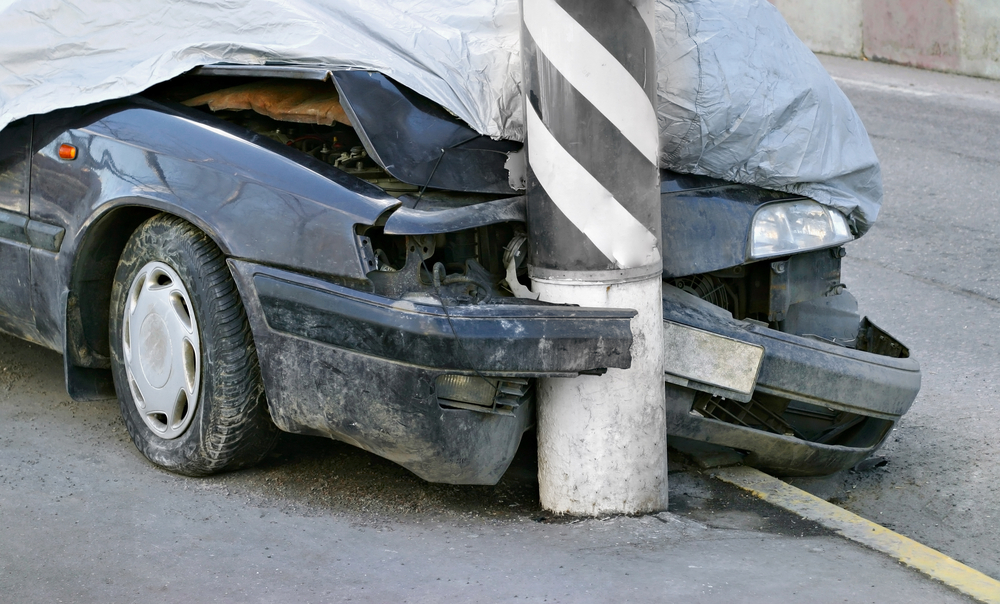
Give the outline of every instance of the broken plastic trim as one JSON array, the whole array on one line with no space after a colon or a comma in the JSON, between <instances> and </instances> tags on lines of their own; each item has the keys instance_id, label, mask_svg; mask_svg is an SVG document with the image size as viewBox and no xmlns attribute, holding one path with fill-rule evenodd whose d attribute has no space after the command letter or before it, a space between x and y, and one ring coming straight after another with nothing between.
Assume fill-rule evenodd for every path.
<instances>
[{"instance_id":1,"label":"broken plastic trim","mask_svg":"<svg viewBox=\"0 0 1000 604\"><path fill-rule=\"evenodd\" d=\"M421 210L404 207L397 209L386 221L384 233L388 235L428 235L458 231L505 222L526 222L525 196L516 196L462 207L433 210Z\"/></svg>"},{"instance_id":2,"label":"broken plastic trim","mask_svg":"<svg viewBox=\"0 0 1000 604\"><path fill-rule=\"evenodd\" d=\"M371 157L393 177L412 185L455 191L514 195L511 172L507 165L511 154L524 146L517 141L494 140L477 132L434 102L378 72L352 71L338 71L332 73L344 109Z\"/></svg>"},{"instance_id":3,"label":"broken plastic trim","mask_svg":"<svg viewBox=\"0 0 1000 604\"><path fill-rule=\"evenodd\" d=\"M753 399L744 403L705 393L700 393L695 396L691 411L693 415L823 445L836 445L857 448L870 448L880 443L895 422L865 415L837 411L798 401L758 394Z\"/></svg>"}]
</instances>

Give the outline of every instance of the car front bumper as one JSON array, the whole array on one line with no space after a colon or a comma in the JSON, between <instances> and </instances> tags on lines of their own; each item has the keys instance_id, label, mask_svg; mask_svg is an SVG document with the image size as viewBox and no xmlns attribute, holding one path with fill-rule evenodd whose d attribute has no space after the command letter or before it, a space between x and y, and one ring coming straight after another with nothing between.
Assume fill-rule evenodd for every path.
<instances>
[{"instance_id":1,"label":"car front bumper","mask_svg":"<svg viewBox=\"0 0 1000 604\"><path fill-rule=\"evenodd\" d=\"M720 413L705 413L704 399L719 390L695 382L686 383L675 376L667 376L666 391L669 435L730 447L747 453L746 463L785 475L823 475L850 467L864 459L880 446L896 421L910 408L920 388L920 370L917 360L864 352L816 339L780 332L755 322L734 320L728 312L666 284L663 298L664 320L669 324L685 326L762 348L763 352L752 396L765 395L802 402L820 409L857 415L862 426L849 446L809 440L783 430L775 421L770 429L762 429L761 422L741 420L741 415L754 413L751 399L743 402L715 400L711 407Z\"/></svg>"},{"instance_id":2,"label":"car front bumper","mask_svg":"<svg viewBox=\"0 0 1000 604\"><path fill-rule=\"evenodd\" d=\"M350 443L402 465L427 481L457 484L495 484L509 465L524 432L534 421L531 377L568 376L630 366L631 320L636 311L624 309L594 309L532 303L441 307L428 299L390 299L296 273L236 260L229 260L250 319L272 417L280 429L290 432L325 436ZM459 403L439 397L442 376L466 376L498 382L497 399L489 406ZM502 395L508 385L516 392L512 395Z\"/></svg>"}]
</instances>

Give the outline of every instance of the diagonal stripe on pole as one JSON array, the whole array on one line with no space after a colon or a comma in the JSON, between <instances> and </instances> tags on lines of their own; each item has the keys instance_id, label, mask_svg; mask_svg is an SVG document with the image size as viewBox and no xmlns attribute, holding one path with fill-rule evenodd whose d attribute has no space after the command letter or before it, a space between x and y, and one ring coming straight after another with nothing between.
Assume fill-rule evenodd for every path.
<instances>
[{"instance_id":1,"label":"diagonal stripe on pole","mask_svg":"<svg viewBox=\"0 0 1000 604\"><path fill-rule=\"evenodd\" d=\"M524 3L524 22L540 53L544 55L567 81L597 107L654 166L657 162L658 136L656 116L651 97L620 62L554 0L529 0Z\"/></svg>"},{"instance_id":2,"label":"diagonal stripe on pole","mask_svg":"<svg viewBox=\"0 0 1000 604\"><path fill-rule=\"evenodd\" d=\"M527 135L532 147L529 163L539 183L545 190L552 201L579 230L618 268L633 268L653 265L659 260L656 236L623 207L597 180L565 150L543 124L533 108L526 110ZM545 159L531 161L538 156Z\"/></svg>"},{"instance_id":3,"label":"diagonal stripe on pole","mask_svg":"<svg viewBox=\"0 0 1000 604\"><path fill-rule=\"evenodd\" d=\"M653 39L647 19L630 0L525 0L522 9L522 44L525 57L526 117L528 148L528 195L529 235L534 243L534 274L566 270L598 273L627 270L637 275L657 273L661 265L657 240L661 229L657 183L658 130L653 101L655 86ZM549 218L555 208L574 228L553 230ZM628 25L626 34L609 25L619 21ZM614 12L605 19L602 9Z\"/></svg>"}]
</instances>

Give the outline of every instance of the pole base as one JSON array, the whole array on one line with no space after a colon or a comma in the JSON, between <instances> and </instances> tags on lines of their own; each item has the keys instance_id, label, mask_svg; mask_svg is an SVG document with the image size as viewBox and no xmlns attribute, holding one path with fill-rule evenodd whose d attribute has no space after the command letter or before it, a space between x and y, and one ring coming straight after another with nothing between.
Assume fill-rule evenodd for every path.
<instances>
[{"instance_id":1,"label":"pole base","mask_svg":"<svg viewBox=\"0 0 1000 604\"><path fill-rule=\"evenodd\" d=\"M532 287L545 301L597 307L634 308L640 313L631 322L633 336L632 367L626 370L610 369L604 376L581 376L574 378L551 378L540 380L538 395L539 488L542 508L555 513L588 516L649 513L666 510L668 501L666 423L662 361L662 281L658 273L651 278L623 283L600 283L535 280Z\"/></svg>"}]
</instances>

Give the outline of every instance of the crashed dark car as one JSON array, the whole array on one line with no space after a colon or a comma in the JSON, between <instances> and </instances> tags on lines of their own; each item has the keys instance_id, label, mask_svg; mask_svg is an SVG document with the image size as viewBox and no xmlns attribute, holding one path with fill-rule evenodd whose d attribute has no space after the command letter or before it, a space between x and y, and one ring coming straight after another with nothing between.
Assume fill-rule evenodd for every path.
<instances>
[{"instance_id":1,"label":"crashed dark car","mask_svg":"<svg viewBox=\"0 0 1000 604\"><path fill-rule=\"evenodd\" d=\"M630 365L632 310L578 308L515 298L499 284L526 272L523 198L510 188L507 154L521 145L482 137L439 107L377 73L304 69L227 69L220 66L161 84L137 96L25 118L2 131L1 247L6 266L0 291L0 328L63 353L68 391L74 399L118 397L127 429L137 447L156 465L195 476L253 464L268 452L278 430L335 437L397 462L429 481L495 484L506 468L533 416L533 381L540 376L570 376Z\"/></svg>"},{"instance_id":2,"label":"crashed dark car","mask_svg":"<svg viewBox=\"0 0 1000 604\"><path fill-rule=\"evenodd\" d=\"M265 456L279 431L332 437L393 460L428 481L492 485L503 475L534 416L534 381L629 367L633 311L550 304L515 295L529 285L525 209L514 164L522 144L481 136L438 105L378 73L275 66L217 66L203 67L135 96L21 119L0 132L0 249L7 267L0 278L0 329L64 353L67 390L77 401L117 396L132 441L152 463L182 474L201 475L248 466ZM759 189L663 172L665 348L669 362L665 374L670 435L727 446L748 453L748 462L786 473L826 473L854 464L880 445L919 389L919 370L906 348L859 314L839 278L844 237L758 252L753 235L780 210L829 212L811 201ZM703 346L716 365L693 362L670 352ZM739 372L728 365L742 358Z\"/></svg>"}]
</instances>

